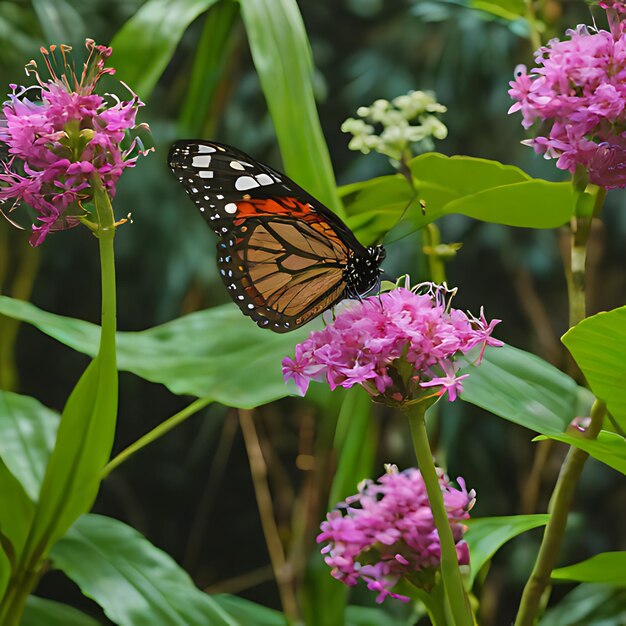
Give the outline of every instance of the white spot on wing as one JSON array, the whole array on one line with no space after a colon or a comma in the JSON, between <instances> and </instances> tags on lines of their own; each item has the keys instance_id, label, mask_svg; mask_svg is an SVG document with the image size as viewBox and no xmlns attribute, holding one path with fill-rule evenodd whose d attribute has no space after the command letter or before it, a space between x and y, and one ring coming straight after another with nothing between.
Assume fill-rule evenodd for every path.
<instances>
[{"instance_id":1,"label":"white spot on wing","mask_svg":"<svg viewBox=\"0 0 626 626\"><path fill-rule=\"evenodd\" d=\"M203 168L209 168L211 160L211 155L202 155L200 156L194 156L192 162L192 167Z\"/></svg>"},{"instance_id":2,"label":"white spot on wing","mask_svg":"<svg viewBox=\"0 0 626 626\"><path fill-rule=\"evenodd\" d=\"M231 202L232 203L228 203L224 206L224 210L228 213L231 214L235 214L237 211L237 206L236 204Z\"/></svg>"},{"instance_id":3,"label":"white spot on wing","mask_svg":"<svg viewBox=\"0 0 626 626\"><path fill-rule=\"evenodd\" d=\"M273 184L274 182L272 178L267 174L263 173L256 176L256 182L257 180L260 185L266 185Z\"/></svg>"},{"instance_id":4,"label":"white spot on wing","mask_svg":"<svg viewBox=\"0 0 626 626\"><path fill-rule=\"evenodd\" d=\"M201 170L198 174L200 178L213 178L214 174L214 172L210 170Z\"/></svg>"},{"instance_id":5,"label":"white spot on wing","mask_svg":"<svg viewBox=\"0 0 626 626\"><path fill-rule=\"evenodd\" d=\"M238 161L237 161L234 160L230 162L230 167L233 169L242 171L244 170L244 166Z\"/></svg>"},{"instance_id":6,"label":"white spot on wing","mask_svg":"<svg viewBox=\"0 0 626 626\"><path fill-rule=\"evenodd\" d=\"M259 183L253 178L249 176L241 176L236 180L235 184L235 188L240 191L245 190L251 189L259 186Z\"/></svg>"},{"instance_id":7,"label":"white spot on wing","mask_svg":"<svg viewBox=\"0 0 626 626\"><path fill-rule=\"evenodd\" d=\"M199 153L211 153L216 151L217 150L213 147L204 145L199 145L198 144L197 149Z\"/></svg>"}]
</instances>

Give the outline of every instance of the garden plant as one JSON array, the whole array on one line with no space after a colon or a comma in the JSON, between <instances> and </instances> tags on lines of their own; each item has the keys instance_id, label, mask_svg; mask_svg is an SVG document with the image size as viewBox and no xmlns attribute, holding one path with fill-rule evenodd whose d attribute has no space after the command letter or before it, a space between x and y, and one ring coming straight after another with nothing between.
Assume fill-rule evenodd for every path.
<instances>
[{"instance_id":1,"label":"garden plant","mask_svg":"<svg viewBox=\"0 0 626 626\"><path fill-rule=\"evenodd\" d=\"M314 4L289 0L147 0L105 17L100 3L34 2L0 8L0 26L14 25L16 44L0 41L6 96L0 119L0 626L289 625L328 626L616 625L626 623L625 483L626 463L626 330L623 189L626 185L626 2L561 3L556 0L469 0ZM394 35L377 48L375 33L384 20L410 21L424 58L457 44L438 30L469 25L515 45L479 70L461 53L468 74L505 63L485 103L499 111L503 141L472 104L455 99L466 79L460 74L439 82L422 67L400 91L372 66L353 60L357 102L339 104L325 120L323 81L312 60L324 56L321 31L310 39L304 25L322 15L321 6L371 26L371 50L400 45ZM538 289L530 271L518 269L509 286L493 280L498 257L504 266L551 267L560 288ZM347 183L337 186L329 146L341 146ZM469 41L496 58L489 37ZM616 267L597 270L603 246ZM532 331L519 332L522 308Z\"/></svg>"}]
</instances>

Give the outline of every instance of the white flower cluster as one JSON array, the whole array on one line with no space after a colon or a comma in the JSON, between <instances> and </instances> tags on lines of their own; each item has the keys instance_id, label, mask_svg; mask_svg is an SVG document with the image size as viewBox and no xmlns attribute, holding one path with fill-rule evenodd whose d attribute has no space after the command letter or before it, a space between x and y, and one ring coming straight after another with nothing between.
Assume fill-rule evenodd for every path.
<instances>
[{"instance_id":1,"label":"white flower cluster","mask_svg":"<svg viewBox=\"0 0 626 626\"><path fill-rule=\"evenodd\" d=\"M384 99L378 99L369 107L359 107L357 113L360 119L349 118L342 123L341 130L354 135L349 144L349 149L361 151L366 154L372 150L385 155L396 161L400 161L410 145L417 152L433 149L433 139L444 139L447 135L447 128L435 115L439 113L443 113L447 110L445 106L437 102L433 92L411 91L395 98L390 102ZM377 133L376 125L382 129Z\"/></svg>"}]
</instances>

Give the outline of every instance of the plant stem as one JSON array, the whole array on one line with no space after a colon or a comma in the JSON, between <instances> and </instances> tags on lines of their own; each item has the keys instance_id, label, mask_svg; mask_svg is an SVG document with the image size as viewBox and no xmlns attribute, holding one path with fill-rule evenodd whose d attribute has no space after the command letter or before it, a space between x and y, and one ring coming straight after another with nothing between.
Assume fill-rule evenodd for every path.
<instances>
[{"instance_id":1,"label":"plant stem","mask_svg":"<svg viewBox=\"0 0 626 626\"><path fill-rule=\"evenodd\" d=\"M438 284L443 284L446 280L445 263L439 255L436 248L441 244L441 238L439 228L433 223L429 223L423 228L422 232L424 240L423 250L427 257L431 281Z\"/></svg>"},{"instance_id":2,"label":"plant stem","mask_svg":"<svg viewBox=\"0 0 626 626\"><path fill-rule=\"evenodd\" d=\"M472 626L474 622L470 606L465 591L458 564L457 552L444 502L439 479L434 463L427 435L425 421L425 412L429 405L428 401L407 406L403 410L409 420L414 447L416 454L419 468L426 487L429 501L439 538L441 551L441 575L453 617L455 626Z\"/></svg>"},{"instance_id":3,"label":"plant stem","mask_svg":"<svg viewBox=\"0 0 626 626\"><path fill-rule=\"evenodd\" d=\"M253 484L263 531L283 610L288 623L299 623L298 608L293 586L293 572L286 560L282 543L274 515L270 490L267 479L267 468L254 423L252 411L240 409L238 413L241 428L249 460Z\"/></svg>"},{"instance_id":4,"label":"plant stem","mask_svg":"<svg viewBox=\"0 0 626 626\"><path fill-rule=\"evenodd\" d=\"M548 508L551 517L545 529L537 558L530 576L525 586L514 626L532 626L535 622L542 598L549 584L551 572L555 566L566 527L568 517L573 501L575 487L589 454L571 445L560 471ZM577 194L576 214L571 223L570 249L570 266L566 269L569 303L569 326L573 327L586 318L585 264L587 244L593 218L598 216L606 196L606 190L592 185L588 185L586 172L577 170L572 181ZM596 399L591 411L591 423L583 435L588 439L596 439L601 429L606 412L606 405L601 401ZM584 207L590 195L593 196L593 207L591 211Z\"/></svg>"},{"instance_id":5,"label":"plant stem","mask_svg":"<svg viewBox=\"0 0 626 626\"><path fill-rule=\"evenodd\" d=\"M545 529L544 535L535 565L524 589L520 606L514 626L532 626L535 622L536 616L545 590L549 583L551 572L555 566L565 529L569 512L573 501L575 488L585 463L589 455L581 450L572 446L569 450L560 472L548 509L551 514L550 519ZM603 402L596 400L591 410L591 423L584 435L587 439L595 439L600 431L607 408Z\"/></svg>"},{"instance_id":6,"label":"plant stem","mask_svg":"<svg viewBox=\"0 0 626 626\"><path fill-rule=\"evenodd\" d=\"M58 513L51 517L50 521L42 523L39 528L41 508L36 508L22 554L12 575L7 590L0 606L0 626L18 626L28 597L45 571L45 560L56 520L65 505L64 499L57 499L53 505ZM114 251L115 222L110 199L99 177L95 174L92 178L92 187L98 222L98 226L95 232L99 242L101 269L101 283L102 305L100 343L97 358L115 368L116 352L116 289ZM69 473L63 493L70 494L74 487L75 474ZM114 385L107 388L106 393L117 395L117 378ZM46 478L44 478L42 493L46 486Z\"/></svg>"},{"instance_id":7,"label":"plant stem","mask_svg":"<svg viewBox=\"0 0 626 626\"><path fill-rule=\"evenodd\" d=\"M102 478L106 477L116 468L134 454L156 440L212 402L212 398L201 398L196 400L183 409L167 419L123 450L111 460L102 470Z\"/></svg>"}]
</instances>

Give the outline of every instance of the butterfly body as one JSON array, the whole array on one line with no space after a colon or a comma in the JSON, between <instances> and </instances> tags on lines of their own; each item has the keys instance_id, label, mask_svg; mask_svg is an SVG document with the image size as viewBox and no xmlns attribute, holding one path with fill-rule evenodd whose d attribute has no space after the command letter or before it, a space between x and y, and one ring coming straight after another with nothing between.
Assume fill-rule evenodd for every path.
<instances>
[{"instance_id":1,"label":"butterfly body","mask_svg":"<svg viewBox=\"0 0 626 626\"><path fill-rule=\"evenodd\" d=\"M254 160L239 150L215 142L197 141L179 141L172 146L169 156L170 167L211 227L221 237L217 245L218 269L231 297L245 315L252 317L259 326L278 332L287 332L301 326L346 297L358 298L370 292L378 285L381 271L378 267L386 254L381 246L367 247L360 244L350 229L331 211L286 176Z\"/></svg>"}]
</instances>

